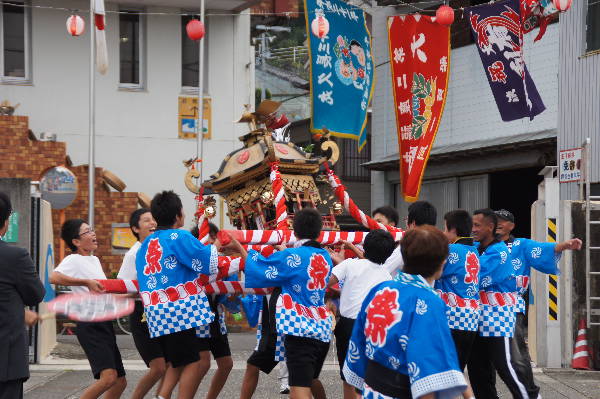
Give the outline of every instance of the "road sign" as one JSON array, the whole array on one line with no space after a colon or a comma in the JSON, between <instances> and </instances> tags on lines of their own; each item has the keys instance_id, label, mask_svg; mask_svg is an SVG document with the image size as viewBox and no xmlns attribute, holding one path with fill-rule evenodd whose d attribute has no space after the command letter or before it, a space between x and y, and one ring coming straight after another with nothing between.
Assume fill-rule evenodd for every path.
<instances>
[{"instance_id":1,"label":"road sign","mask_svg":"<svg viewBox=\"0 0 600 399\"><path fill-rule=\"evenodd\" d=\"M178 119L179 127L179 138L187 139L192 138L196 138L198 114L198 98L196 97L180 96L178 100L179 107L179 115ZM212 123L211 120L211 99L204 97L203 128L204 139L211 139L211 134Z\"/></svg>"},{"instance_id":2,"label":"road sign","mask_svg":"<svg viewBox=\"0 0 600 399\"><path fill-rule=\"evenodd\" d=\"M559 179L560 183L580 181L582 177L582 148L574 148L576 149L561 150L559 153L559 158L558 162L559 166Z\"/></svg>"}]
</instances>

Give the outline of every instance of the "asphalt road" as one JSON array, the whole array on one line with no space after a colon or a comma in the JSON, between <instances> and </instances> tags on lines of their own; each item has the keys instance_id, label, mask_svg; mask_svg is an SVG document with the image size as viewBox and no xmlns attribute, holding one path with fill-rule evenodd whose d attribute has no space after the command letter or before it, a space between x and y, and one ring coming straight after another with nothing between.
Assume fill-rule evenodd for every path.
<instances>
[{"instance_id":1,"label":"asphalt road","mask_svg":"<svg viewBox=\"0 0 600 399\"><path fill-rule=\"evenodd\" d=\"M51 358L47 359L44 364L32 366L32 376L25 386L25 398L34 399L65 399L78 398L81 393L93 380L84 356L74 336L59 336L60 341ZM568 370L547 370L535 369L536 380L542 389L541 395L545 399L600 399L600 372L584 372ZM230 334L230 342L234 366L227 383L220 397L225 398L238 398L246 361L255 344L254 334L239 334ZM131 338L127 336L119 336L118 339L127 372L128 386L123 398L129 397L139 379L145 373L145 367L134 347ZM321 375L321 379L329 398L342 398L342 393L339 372L332 348ZM254 398L281 398L286 396L279 394L279 385L276 369L269 375L262 374ZM210 379L215 372L211 369L199 388L196 398L203 398L207 391ZM502 398L511 397L503 383L498 378L498 388Z\"/></svg>"}]
</instances>

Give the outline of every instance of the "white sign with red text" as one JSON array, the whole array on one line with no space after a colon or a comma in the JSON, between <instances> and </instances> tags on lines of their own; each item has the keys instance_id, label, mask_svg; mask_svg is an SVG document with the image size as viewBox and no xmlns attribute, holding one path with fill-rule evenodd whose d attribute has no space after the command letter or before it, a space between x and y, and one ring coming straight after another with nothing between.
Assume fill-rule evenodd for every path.
<instances>
[{"instance_id":1,"label":"white sign with red text","mask_svg":"<svg viewBox=\"0 0 600 399\"><path fill-rule=\"evenodd\" d=\"M582 169L582 148L574 148L576 149L562 150L559 153L559 158L558 162L559 166L559 179L560 183L569 182L580 181L582 177L581 167Z\"/></svg>"}]
</instances>

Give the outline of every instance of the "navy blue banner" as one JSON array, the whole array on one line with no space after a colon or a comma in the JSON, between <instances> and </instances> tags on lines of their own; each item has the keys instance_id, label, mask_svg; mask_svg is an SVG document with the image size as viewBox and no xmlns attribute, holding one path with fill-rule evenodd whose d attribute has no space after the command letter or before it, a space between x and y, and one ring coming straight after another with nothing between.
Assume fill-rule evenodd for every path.
<instances>
[{"instance_id":1,"label":"navy blue banner","mask_svg":"<svg viewBox=\"0 0 600 399\"><path fill-rule=\"evenodd\" d=\"M520 12L519 0L506 0L490 4L468 8L472 33L482 61L483 66L500 113L503 121L510 121L528 117L532 120L536 116L545 111L545 106L527 69L523 55L523 35Z\"/></svg>"}]
</instances>

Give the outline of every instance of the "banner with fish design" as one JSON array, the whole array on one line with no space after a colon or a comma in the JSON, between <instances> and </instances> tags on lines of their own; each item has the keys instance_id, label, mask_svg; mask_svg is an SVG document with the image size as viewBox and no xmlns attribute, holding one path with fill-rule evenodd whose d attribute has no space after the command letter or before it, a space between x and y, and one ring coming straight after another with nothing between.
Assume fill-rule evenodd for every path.
<instances>
[{"instance_id":1,"label":"banner with fish design","mask_svg":"<svg viewBox=\"0 0 600 399\"><path fill-rule=\"evenodd\" d=\"M491 89L503 121L510 121L527 117L531 120L545 110L545 106L529 73L525 64L523 50L523 34L520 11L520 5L518 0L505 0L490 4L467 8L473 36Z\"/></svg>"}]
</instances>

